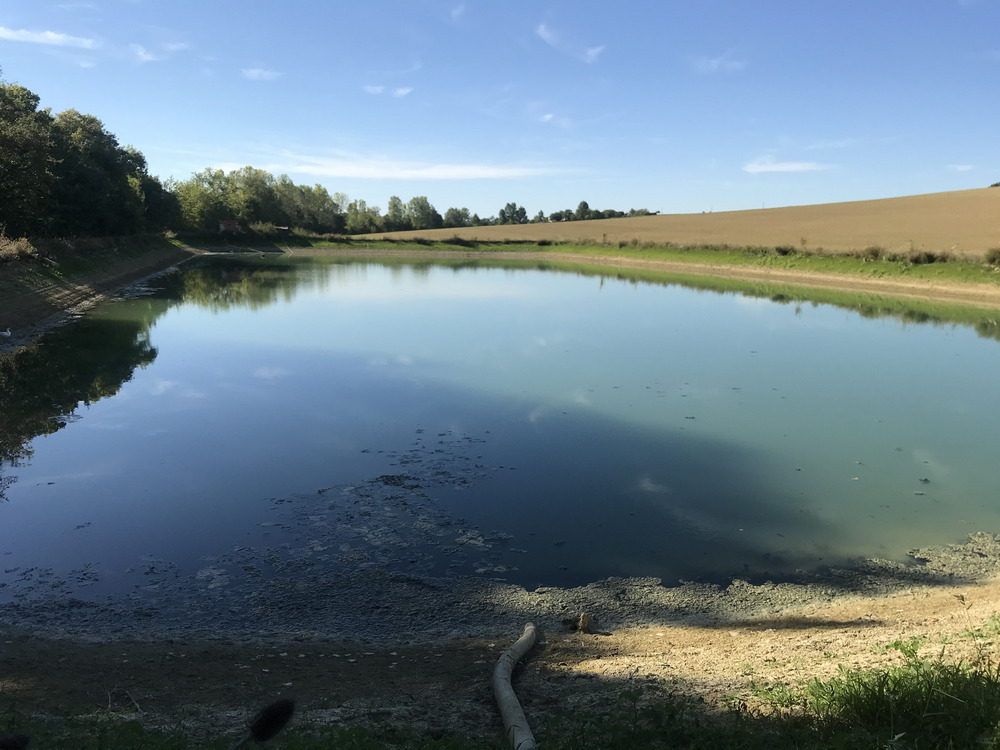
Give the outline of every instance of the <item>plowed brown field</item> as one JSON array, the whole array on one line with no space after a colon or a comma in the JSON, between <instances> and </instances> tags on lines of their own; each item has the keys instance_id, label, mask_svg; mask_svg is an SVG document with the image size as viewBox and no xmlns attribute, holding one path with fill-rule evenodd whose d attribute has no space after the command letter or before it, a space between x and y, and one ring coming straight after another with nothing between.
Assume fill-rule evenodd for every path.
<instances>
[{"instance_id":1,"label":"plowed brown field","mask_svg":"<svg viewBox=\"0 0 1000 750\"><path fill-rule=\"evenodd\" d=\"M947 252L962 258L979 258L990 248L1000 247L1000 188L986 188L876 200L778 208L696 214L675 214L589 221L496 226L390 233L371 237L446 239L455 236L482 241L524 240L544 240L585 244L630 242L685 245L780 246L836 252L845 252L875 246L889 252L928 251L938 253Z\"/></svg>"}]
</instances>

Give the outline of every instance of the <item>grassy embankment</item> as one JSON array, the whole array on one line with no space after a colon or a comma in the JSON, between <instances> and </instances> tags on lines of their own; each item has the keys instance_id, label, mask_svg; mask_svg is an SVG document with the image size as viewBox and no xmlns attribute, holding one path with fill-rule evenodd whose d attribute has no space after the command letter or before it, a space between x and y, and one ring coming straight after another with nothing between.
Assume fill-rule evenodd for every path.
<instances>
[{"instance_id":1,"label":"grassy embankment","mask_svg":"<svg viewBox=\"0 0 1000 750\"><path fill-rule=\"evenodd\" d=\"M920 251L902 255L871 248L839 253L783 247L679 246L631 243L622 246L516 241L490 243L456 238L433 242L419 238L400 240L290 235L279 237L244 236L236 243L209 236L177 238L150 235L139 237L82 241L53 241L31 244L21 240L0 262L0 298L3 302L3 326L17 327L35 323L47 315L203 252L280 252L293 261L304 254L333 260L371 258L386 263L504 266L510 268L541 268L638 283L676 284L723 293L741 293L787 303L831 303L872 317L895 316L905 320L973 325L984 336L1000 339L1000 323L995 311L1000 305L1000 248L981 259L962 259ZM971 294L966 298L934 298L934 286L986 291L993 295ZM891 284L914 284L895 292ZM841 282L834 286L822 283L835 278Z\"/></svg>"}]
</instances>

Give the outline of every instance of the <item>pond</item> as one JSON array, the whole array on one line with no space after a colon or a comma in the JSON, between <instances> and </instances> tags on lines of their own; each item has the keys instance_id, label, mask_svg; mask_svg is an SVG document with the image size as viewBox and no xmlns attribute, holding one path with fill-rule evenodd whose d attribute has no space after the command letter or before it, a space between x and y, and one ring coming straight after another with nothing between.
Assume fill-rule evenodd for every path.
<instances>
[{"instance_id":1,"label":"pond","mask_svg":"<svg viewBox=\"0 0 1000 750\"><path fill-rule=\"evenodd\" d=\"M476 264L392 263L215 256L153 281L148 293L109 302L0 363L4 381L0 481L0 599L7 601L57 594L86 598L146 591L186 578L209 588L245 578L382 568L420 576L482 576L531 587L580 585L610 576L653 576L665 582L778 579L867 556L901 560L915 546L961 541L971 531L1000 529L1000 475L995 471L1000 344L966 326L867 317L833 305L797 303L591 274Z\"/></svg>"}]
</instances>

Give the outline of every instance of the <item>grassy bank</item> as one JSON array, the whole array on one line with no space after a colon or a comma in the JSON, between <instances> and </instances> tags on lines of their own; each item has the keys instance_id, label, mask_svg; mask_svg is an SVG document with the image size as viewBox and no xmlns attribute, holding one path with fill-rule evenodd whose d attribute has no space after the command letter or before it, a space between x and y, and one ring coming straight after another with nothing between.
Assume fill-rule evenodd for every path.
<instances>
[{"instance_id":1,"label":"grassy bank","mask_svg":"<svg viewBox=\"0 0 1000 750\"><path fill-rule=\"evenodd\" d=\"M486 254L521 252L525 253L570 254L591 259L595 265L606 265L616 259L644 262L664 262L725 267L768 268L820 274L844 274L867 278L902 278L1000 286L1000 251L988 254L985 260L969 260L943 253L919 251L896 253L877 247L871 247L856 251L835 253L787 246L676 245L647 243L597 244L582 244L541 241L482 242L456 237L441 241L373 239L363 241L331 242L318 239L309 243L313 248L367 250L377 253L381 251L419 250L430 252L462 251Z\"/></svg>"},{"instance_id":2,"label":"grassy bank","mask_svg":"<svg viewBox=\"0 0 1000 750\"><path fill-rule=\"evenodd\" d=\"M770 298L778 302L835 304L869 316L890 315L913 321L971 324L988 337L999 338L995 303L974 292L984 290L1000 300L1000 251L985 261L962 260L927 253L891 254L873 247L856 253L829 253L785 247L765 247L638 245L584 245L543 242L482 242L453 238L440 242L420 240L364 240L335 236L319 237L288 233L281 236L245 235L230 239L209 235L174 236L151 235L83 240L5 241L0 266L0 327L24 328L38 323L47 316L91 300L126 283L202 253L255 253L296 258L301 255L343 256L352 260L372 259L382 263L465 265L501 265L512 268L536 268L644 283L679 284L700 289ZM967 300L932 299L932 285L963 287L973 292ZM889 284L924 284L923 290L906 289L896 295ZM823 288L810 281L838 278L840 288Z\"/></svg>"}]
</instances>

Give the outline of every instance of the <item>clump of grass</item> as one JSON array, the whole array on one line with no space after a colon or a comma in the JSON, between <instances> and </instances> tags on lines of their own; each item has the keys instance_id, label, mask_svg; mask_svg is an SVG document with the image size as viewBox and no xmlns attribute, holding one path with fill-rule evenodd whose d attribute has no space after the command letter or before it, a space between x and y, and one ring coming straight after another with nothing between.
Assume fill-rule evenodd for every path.
<instances>
[{"instance_id":1,"label":"clump of grass","mask_svg":"<svg viewBox=\"0 0 1000 750\"><path fill-rule=\"evenodd\" d=\"M908 659L915 659L919 650L926 643L926 637L922 636L917 636L904 640L895 640L883 646L874 648L874 653L885 653L891 650L899 651L902 655Z\"/></svg>"},{"instance_id":2,"label":"clump of grass","mask_svg":"<svg viewBox=\"0 0 1000 750\"><path fill-rule=\"evenodd\" d=\"M38 251L26 238L12 239L0 234L0 263L5 263L20 260L25 260L37 258Z\"/></svg>"},{"instance_id":3,"label":"clump of grass","mask_svg":"<svg viewBox=\"0 0 1000 750\"><path fill-rule=\"evenodd\" d=\"M964 662L949 664L940 657L932 661L910 658L900 667L868 671L842 671L840 676L827 681L814 680L806 686L807 707L819 719L850 731L865 731L880 746L904 740L909 747L955 747L994 746L1000 738L1000 671L989 662L973 665Z\"/></svg>"},{"instance_id":4,"label":"clump of grass","mask_svg":"<svg viewBox=\"0 0 1000 750\"><path fill-rule=\"evenodd\" d=\"M774 682L760 683L752 682L749 686L752 694L759 700L770 705L782 708L788 708L803 703L803 692L783 682Z\"/></svg>"}]
</instances>

